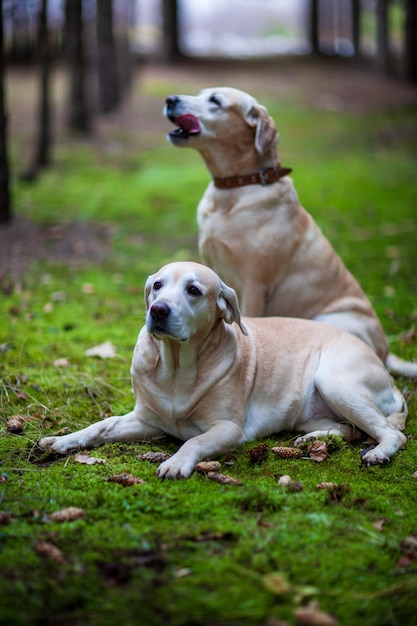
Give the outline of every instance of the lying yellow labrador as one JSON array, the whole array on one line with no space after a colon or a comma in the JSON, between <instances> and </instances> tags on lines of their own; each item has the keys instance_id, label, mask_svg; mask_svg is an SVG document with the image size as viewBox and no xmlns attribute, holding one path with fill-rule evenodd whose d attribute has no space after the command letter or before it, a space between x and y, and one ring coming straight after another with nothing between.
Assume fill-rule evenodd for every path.
<instances>
[{"instance_id":1,"label":"lying yellow labrador","mask_svg":"<svg viewBox=\"0 0 417 626\"><path fill-rule=\"evenodd\" d=\"M362 457L365 464L383 464L405 444L406 436L398 430L404 428L407 412L406 403L380 360L366 344L344 332L313 321L288 318L248 318L241 321L236 293L210 269L197 263L177 262L165 266L147 280L145 290L147 312L145 326L140 332L134 352L131 372L136 401L134 409L125 415L110 417L77 432L59 437L45 437L40 442L41 447L62 454L75 449L99 446L107 442L156 439L166 433L185 441L179 451L159 466L158 475L162 478L189 477L200 460L226 453L244 442L273 434L285 429L307 433L297 439L296 443L323 435L337 433L349 440L360 434L358 429L372 436L379 443Z\"/></svg>"},{"instance_id":2,"label":"lying yellow labrador","mask_svg":"<svg viewBox=\"0 0 417 626\"><path fill-rule=\"evenodd\" d=\"M166 99L165 114L178 128L167 135L174 145L192 147L199 151L213 177L198 207L199 244L203 260L237 291L243 315L255 317L272 316L288 316L319 320L343 329L361 338L377 353L392 374L417 377L417 363L406 362L389 353L387 339L369 300L312 218L300 204L291 178L287 176L290 170L281 167L276 146L278 135L273 121L266 109L247 93L231 88L203 89L197 96L171 96Z\"/></svg>"}]
</instances>

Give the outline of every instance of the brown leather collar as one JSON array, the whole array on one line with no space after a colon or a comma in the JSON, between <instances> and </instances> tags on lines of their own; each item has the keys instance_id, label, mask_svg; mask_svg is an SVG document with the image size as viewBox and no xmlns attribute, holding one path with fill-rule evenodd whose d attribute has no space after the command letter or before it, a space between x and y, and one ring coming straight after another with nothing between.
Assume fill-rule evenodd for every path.
<instances>
[{"instance_id":1,"label":"brown leather collar","mask_svg":"<svg viewBox=\"0 0 417 626\"><path fill-rule=\"evenodd\" d=\"M266 168L256 173L246 175L226 177L214 177L213 181L215 186L220 189L230 189L254 184L269 185L279 180L291 172L292 168L283 168L280 166Z\"/></svg>"}]
</instances>

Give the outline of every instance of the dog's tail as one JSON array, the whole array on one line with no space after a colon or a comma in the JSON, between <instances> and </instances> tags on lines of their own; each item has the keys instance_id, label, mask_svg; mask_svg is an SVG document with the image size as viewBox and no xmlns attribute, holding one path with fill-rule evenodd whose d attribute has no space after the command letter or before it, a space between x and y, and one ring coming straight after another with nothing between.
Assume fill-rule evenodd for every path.
<instances>
[{"instance_id":1,"label":"dog's tail","mask_svg":"<svg viewBox=\"0 0 417 626\"><path fill-rule=\"evenodd\" d=\"M417 362L406 361L395 355L396 354L389 353L385 362L385 365L390 374L397 377L400 376L408 378L417 378Z\"/></svg>"}]
</instances>

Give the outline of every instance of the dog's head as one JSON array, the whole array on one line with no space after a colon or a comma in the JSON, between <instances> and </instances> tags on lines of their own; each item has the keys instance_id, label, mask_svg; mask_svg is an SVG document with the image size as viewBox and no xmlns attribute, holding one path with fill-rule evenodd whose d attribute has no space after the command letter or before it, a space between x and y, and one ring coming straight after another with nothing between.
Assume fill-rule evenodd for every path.
<instances>
[{"instance_id":1,"label":"dog's head","mask_svg":"<svg viewBox=\"0 0 417 626\"><path fill-rule=\"evenodd\" d=\"M174 262L163 267L157 272L148 278L145 286L146 324L148 332L156 338L162 340L169 339L183 343L193 337L206 337L219 319L223 319L227 324L237 323L243 334L248 334L241 321L237 297L235 291L229 287L210 269L200 264L191 262Z\"/></svg>"},{"instance_id":2,"label":"dog's head","mask_svg":"<svg viewBox=\"0 0 417 626\"><path fill-rule=\"evenodd\" d=\"M278 135L274 122L268 113L265 107L260 104L250 95L237 89L226 87L210 89L203 89L197 96L179 95L167 97L164 112L167 118L178 127L169 133L168 138L175 146L189 146L201 150L205 148L214 140L221 143L244 147L253 146L258 155L263 155L267 153L274 147L278 140Z\"/></svg>"}]
</instances>

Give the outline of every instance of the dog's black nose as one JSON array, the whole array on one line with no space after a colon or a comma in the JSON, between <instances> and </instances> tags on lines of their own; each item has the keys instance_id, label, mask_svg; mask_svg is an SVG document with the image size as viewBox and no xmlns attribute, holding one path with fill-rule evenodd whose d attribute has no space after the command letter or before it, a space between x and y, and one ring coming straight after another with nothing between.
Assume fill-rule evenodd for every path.
<instances>
[{"instance_id":1,"label":"dog's black nose","mask_svg":"<svg viewBox=\"0 0 417 626\"><path fill-rule=\"evenodd\" d=\"M165 319L169 316L170 312L170 308L169 307L166 303L160 302L156 302L151 306L150 313L152 319L156 321Z\"/></svg>"},{"instance_id":2,"label":"dog's black nose","mask_svg":"<svg viewBox=\"0 0 417 626\"><path fill-rule=\"evenodd\" d=\"M175 106L179 101L179 97L177 96L168 96L166 99L166 104L168 109L170 108L174 108Z\"/></svg>"}]
</instances>

